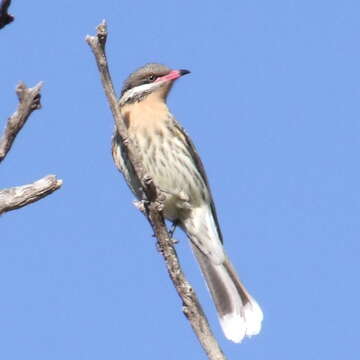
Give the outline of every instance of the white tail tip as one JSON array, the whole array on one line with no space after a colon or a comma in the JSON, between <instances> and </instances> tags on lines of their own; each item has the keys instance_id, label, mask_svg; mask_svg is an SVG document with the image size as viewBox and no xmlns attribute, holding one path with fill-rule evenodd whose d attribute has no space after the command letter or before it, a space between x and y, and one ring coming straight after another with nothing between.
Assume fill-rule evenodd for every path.
<instances>
[{"instance_id":1,"label":"white tail tip","mask_svg":"<svg viewBox=\"0 0 360 360\"><path fill-rule=\"evenodd\" d=\"M250 298L250 302L247 303L243 308L246 326L246 336L251 337L251 336L259 334L261 327L263 319L263 313L260 307L257 303L253 298Z\"/></svg>"},{"instance_id":2,"label":"white tail tip","mask_svg":"<svg viewBox=\"0 0 360 360\"><path fill-rule=\"evenodd\" d=\"M220 323L223 331L226 338L236 343L240 343L242 341L246 334L246 325L244 320L239 314L235 313L230 313L232 314L227 314L224 316L220 318Z\"/></svg>"},{"instance_id":3,"label":"white tail tip","mask_svg":"<svg viewBox=\"0 0 360 360\"><path fill-rule=\"evenodd\" d=\"M259 333L261 329L261 325L263 318L263 313L261 309L254 299L251 298L249 302L243 307L241 313L235 313L227 314L220 318L220 323L226 338L236 343L240 343L245 336L250 337Z\"/></svg>"}]
</instances>

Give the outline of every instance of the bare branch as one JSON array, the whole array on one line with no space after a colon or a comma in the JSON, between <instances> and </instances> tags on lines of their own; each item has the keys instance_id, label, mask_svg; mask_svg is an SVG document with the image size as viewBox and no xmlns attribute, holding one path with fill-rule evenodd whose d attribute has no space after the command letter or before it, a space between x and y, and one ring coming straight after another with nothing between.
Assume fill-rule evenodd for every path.
<instances>
[{"instance_id":1,"label":"bare branch","mask_svg":"<svg viewBox=\"0 0 360 360\"><path fill-rule=\"evenodd\" d=\"M35 110L41 108L40 99L40 91L43 84L40 82L32 88L27 88L25 84L21 82L16 88L16 92L19 99L19 104L17 109L13 115L9 118L7 123L3 134L0 140L0 162L5 158L11 147L17 135L24 125L31 113Z\"/></svg>"},{"instance_id":2,"label":"bare branch","mask_svg":"<svg viewBox=\"0 0 360 360\"><path fill-rule=\"evenodd\" d=\"M16 91L19 101L18 107L14 114L9 118L2 136L0 140L0 162L4 159L11 148L16 137L33 111L41 107L40 100L40 91L43 84L40 82L32 88L27 88L25 84L21 83L17 86ZM0 215L6 212L20 208L43 198L60 188L62 184L62 180L57 180L56 175L49 175L31 184L0 190Z\"/></svg>"},{"instance_id":3,"label":"bare branch","mask_svg":"<svg viewBox=\"0 0 360 360\"><path fill-rule=\"evenodd\" d=\"M10 23L14 20L14 17L12 15L8 14L8 9L11 3L11 0L2 0L0 4L0 29L4 27Z\"/></svg>"},{"instance_id":4,"label":"bare branch","mask_svg":"<svg viewBox=\"0 0 360 360\"><path fill-rule=\"evenodd\" d=\"M0 215L6 212L20 208L29 204L37 201L45 197L60 188L62 184L62 180L58 180L55 175L49 175L31 184L5 189L0 190Z\"/></svg>"},{"instance_id":5,"label":"bare branch","mask_svg":"<svg viewBox=\"0 0 360 360\"><path fill-rule=\"evenodd\" d=\"M183 311L189 321L205 352L210 360L224 360L225 357L219 345L213 335L203 311L195 293L191 286L185 277L180 265L172 240L166 228L161 210L161 202L158 201L156 188L151 179L147 176L137 153L136 148L129 140L126 127L117 104L117 100L108 67L105 52L105 46L107 38L107 30L105 20L97 28L96 36L87 36L86 40L93 52L96 59L102 82L116 125L118 132L136 174L142 185L142 190L144 194L144 199L149 200L149 205L145 206L145 213L154 231L170 277L183 303Z\"/></svg>"},{"instance_id":6,"label":"bare branch","mask_svg":"<svg viewBox=\"0 0 360 360\"><path fill-rule=\"evenodd\" d=\"M130 160L135 170L136 175L141 177L138 179L143 179L146 175L144 171L140 160L136 153L133 146L129 146L129 143L127 135L127 129L123 120L119 109L117 105L117 99L108 67L105 51L105 46L107 38L107 29L105 20L97 26L97 36L87 36L86 40L93 52L97 63L101 78L102 84L112 112L119 135L126 148ZM139 181L141 184L143 181Z\"/></svg>"}]
</instances>

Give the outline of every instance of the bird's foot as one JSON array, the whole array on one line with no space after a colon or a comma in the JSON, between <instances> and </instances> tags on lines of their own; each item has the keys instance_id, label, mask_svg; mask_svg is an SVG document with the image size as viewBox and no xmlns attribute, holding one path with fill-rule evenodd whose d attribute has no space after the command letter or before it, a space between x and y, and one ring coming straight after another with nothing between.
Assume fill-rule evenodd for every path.
<instances>
[{"instance_id":1,"label":"bird's foot","mask_svg":"<svg viewBox=\"0 0 360 360\"><path fill-rule=\"evenodd\" d=\"M171 229L169 231L169 236L171 240L174 245L179 243L179 240L178 240L174 238L173 239L173 235L176 229L179 224L179 220L174 220L172 223Z\"/></svg>"},{"instance_id":2,"label":"bird's foot","mask_svg":"<svg viewBox=\"0 0 360 360\"><path fill-rule=\"evenodd\" d=\"M179 220L174 220L172 223L171 229L169 231L169 236L172 238L177 226L179 225Z\"/></svg>"}]
</instances>

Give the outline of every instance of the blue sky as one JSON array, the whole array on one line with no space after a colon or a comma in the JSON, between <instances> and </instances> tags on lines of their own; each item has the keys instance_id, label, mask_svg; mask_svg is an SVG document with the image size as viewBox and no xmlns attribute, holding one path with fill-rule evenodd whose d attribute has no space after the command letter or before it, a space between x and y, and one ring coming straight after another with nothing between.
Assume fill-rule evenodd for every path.
<instances>
[{"instance_id":1,"label":"blue sky","mask_svg":"<svg viewBox=\"0 0 360 360\"><path fill-rule=\"evenodd\" d=\"M0 188L32 182L51 172L65 181L60 190L40 202L1 217L0 264L0 358L9 360L32 359L170 359L206 359L181 311L181 304L170 282L146 221L131 204L133 197L113 165L109 148L113 121L101 87L93 56L84 39L103 18L107 19L110 33L107 50L113 78L119 92L124 77L146 62L162 62L174 68L189 68L193 73L177 82L169 99L171 110L191 135L206 165L224 234L226 248L241 277L263 308L265 317L261 334L238 345L228 342L221 333L213 307L184 236L178 231L178 251L187 274L196 289L216 335L229 359L359 359L359 213L360 207L359 134L360 58L359 45L359 3L355 1L159 1L63 1L49 2L14 1L10 12L16 16L15 22L0 31L1 49L0 126L16 108L15 85L22 79L30 86L42 79L45 83L42 100L43 108L32 115L0 169Z\"/></svg>"}]
</instances>

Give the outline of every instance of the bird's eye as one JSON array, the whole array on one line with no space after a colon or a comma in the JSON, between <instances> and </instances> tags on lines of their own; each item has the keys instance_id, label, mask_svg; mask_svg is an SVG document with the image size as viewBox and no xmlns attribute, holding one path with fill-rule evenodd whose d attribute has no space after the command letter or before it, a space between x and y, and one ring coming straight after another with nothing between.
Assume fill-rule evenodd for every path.
<instances>
[{"instance_id":1,"label":"bird's eye","mask_svg":"<svg viewBox=\"0 0 360 360\"><path fill-rule=\"evenodd\" d=\"M150 81L154 81L156 78L154 74L150 74L148 77L149 82Z\"/></svg>"}]
</instances>

